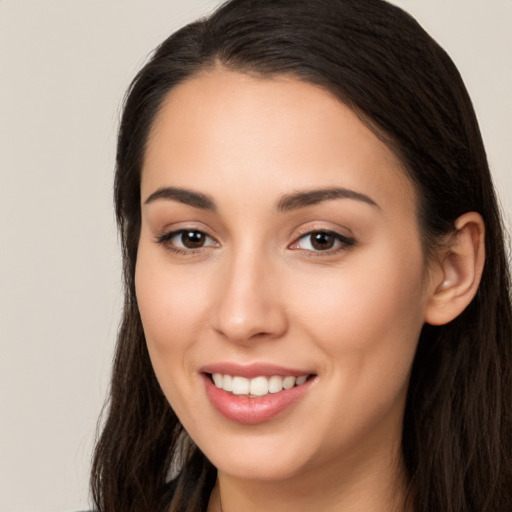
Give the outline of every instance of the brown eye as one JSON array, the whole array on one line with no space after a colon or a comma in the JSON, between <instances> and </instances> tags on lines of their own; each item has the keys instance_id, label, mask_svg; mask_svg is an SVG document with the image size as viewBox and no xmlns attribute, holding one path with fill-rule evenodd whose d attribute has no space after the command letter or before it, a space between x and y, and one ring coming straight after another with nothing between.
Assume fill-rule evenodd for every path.
<instances>
[{"instance_id":1,"label":"brown eye","mask_svg":"<svg viewBox=\"0 0 512 512\"><path fill-rule=\"evenodd\" d=\"M206 235L199 231L183 231L181 234L181 244L185 247L191 249L199 248L204 246L206 239Z\"/></svg>"},{"instance_id":2,"label":"brown eye","mask_svg":"<svg viewBox=\"0 0 512 512\"><path fill-rule=\"evenodd\" d=\"M336 241L335 236L331 233L326 233L321 232L317 233L310 234L310 240L311 246L315 249L320 251L325 250L331 249L334 245Z\"/></svg>"},{"instance_id":3,"label":"brown eye","mask_svg":"<svg viewBox=\"0 0 512 512\"><path fill-rule=\"evenodd\" d=\"M182 229L165 234L157 238L157 243L166 247L170 250L175 250L180 252L208 247L217 247L219 244L211 237L202 231L194 229Z\"/></svg>"},{"instance_id":4,"label":"brown eye","mask_svg":"<svg viewBox=\"0 0 512 512\"><path fill-rule=\"evenodd\" d=\"M340 250L347 249L356 244L355 240L332 231L312 231L301 236L291 247L293 249L300 249L316 253L322 252L331 253Z\"/></svg>"}]
</instances>

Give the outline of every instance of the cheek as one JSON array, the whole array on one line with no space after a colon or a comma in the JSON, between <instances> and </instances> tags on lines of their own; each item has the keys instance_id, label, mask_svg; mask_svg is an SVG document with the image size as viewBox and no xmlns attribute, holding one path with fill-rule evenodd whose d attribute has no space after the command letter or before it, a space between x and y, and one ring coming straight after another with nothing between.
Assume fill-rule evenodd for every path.
<instances>
[{"instance_id":1,"label":"cheek","mask_svg":"<svg viewBox=\"0 0 512 512\"><path fill-rule=\"evenodd\" d=\"M194 372L190 359L200 338L205 307L204 289L199 286L198 277L180 268L170 268L164 251L155 251L140 244L135 275L136 294L148 351L155 374L165 395L177 413L184 414L194 399L188 387Z\"/></svg>"},{"instance_id":2,"label":"cheek","mask_svg":"<svg viewBox=\"0 0 512 512\"><path fill-rule=\"evenodd\" d=\"M198 318L201 313L197 306L204 304L204 292L198 282L199 276L184 272L180 269L171 269L160 254L155 255L141 246L139 250L135 275L135 283L137 300L144 330L148 343L155 346L159 350L178 350L186 335L198 325Z\"/></svg>"},{"instance_id":3,"label":"cheek","mask_svg":"<svg viewBox=\"0 0 512 512\"><path fill-rule=\"evenodd\" d=\"M190 360L201 329L201 311L198 307L205 302L199 293L193 276L179 269L170 269L163 256L142 246L139 250L135 276L136 294L148 351L153 369L164 394L178 416L186 422L192 411L200 407L192 385L195 372Z\"/></svg>"},{"instance_id":4,"label":"cheek","mask_svg":"<svg viewBox=\"0 0 512 512\"><path fill-rule=\"evenodd\" d=\"M312 334L322 349L344 364L352 364L355 373L363 366L373 364L382 368L386 363L390 368L400 366L403 374L407 373L411 363L423 322L424 301L423 294L423 261L420 249L401 252L392 247L384 246L381 251L361 252L357 258L349 259L336 272L316 273L315 278L303 283L303 292L294 294L303 298L296 303L297 317ZM303 293L307 290L316 290L316 293Z\"/></svg>"},{"instance_id":5,"label":"cheek","mask_svg":"<svg viewBox=\"0 0 512 512\"><path fill-rule=\"evenodd\" d=\"M327 423L333 427L324 435L338 436L341 431L346 433L345 439L363 438L370 429L388 425L390 433L400 427L411 367L423 321L422 274L421 257L413 264L391 253L379 255L380 261L362 258L359 265L347 265L334 275L330 273L323 278L317 274L315 281L307 283L303 290L318 290L315 294L306 294L296 317L324 357L322 371L329 385L324 394L326 405L324 412L331 417ZM334 409L332 403L338 404Z\"/></svg>"}]
</instances>

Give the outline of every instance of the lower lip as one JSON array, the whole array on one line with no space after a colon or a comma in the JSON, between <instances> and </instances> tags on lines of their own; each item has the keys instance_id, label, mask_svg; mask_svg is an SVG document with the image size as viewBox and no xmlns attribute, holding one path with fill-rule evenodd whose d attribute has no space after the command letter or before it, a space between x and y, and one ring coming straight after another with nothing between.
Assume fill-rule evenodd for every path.
<instances>
[{"instance_id":1,"label":"lower lip","mask_svg":"<svg viewBox=\"0 0 512 512\"><path fill-rule=\"evenodd\" d=\"M246 396L236 395L218 388L214 384L208 375L202 374L205 385L206 393L213 406L226 418L231 421L244 424L258 424L272 419L282 413L303 397L310 387L314 379L309 379L303 384L287 390L283 390L277 393L270 393L262 397L250 398Z\"/></svg>"}]
</instances>

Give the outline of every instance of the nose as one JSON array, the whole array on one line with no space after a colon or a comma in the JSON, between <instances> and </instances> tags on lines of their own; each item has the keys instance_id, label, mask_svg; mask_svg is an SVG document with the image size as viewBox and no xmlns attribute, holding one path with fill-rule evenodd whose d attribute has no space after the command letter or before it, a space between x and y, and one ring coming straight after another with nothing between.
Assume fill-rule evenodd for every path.
<instances>
[{"instance_id":1,"label":"nose","mask_svg":"<svg viewBox=\"0 0 512 512\"><path fill-rule=\"evenodd\" d=\"M281 298L283 296L277 271L269 260L262 257L247 249L244 253L235 255L225 262L223 270L219 273L216 283L218 291L216 303L213 308L212 327L218 333L233 342L242 343L258 339L276 339L282 336L288 330L288 319L284 302Z\"/></svg>"}]
</instances>

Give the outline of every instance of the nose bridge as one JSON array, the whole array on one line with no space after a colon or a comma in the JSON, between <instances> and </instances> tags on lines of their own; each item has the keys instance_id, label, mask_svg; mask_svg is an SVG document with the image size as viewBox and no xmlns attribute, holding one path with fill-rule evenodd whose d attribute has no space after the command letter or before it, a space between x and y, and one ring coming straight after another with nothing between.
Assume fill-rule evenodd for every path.
<instances>
[{"instance_id":1,"label":"nose bridge","mask_svg":"<svg viewBox=\"0 0 512 512\"><path fill-rule=\"evenodd\" d=\"M276 269L272 259L262 251L249 244L245 244L234 248L224 262L224 266L220 274L218 283L219 291L218 301L214 308L213 323L214 329L232 341L241 342L247 341L256 336L263 336L273 338L278 337L286 331L287 323L285 308L279 296L275 275Z\"/></svg>"}]
</instances>

